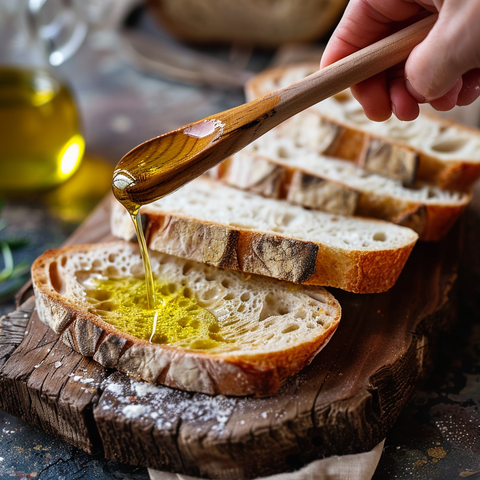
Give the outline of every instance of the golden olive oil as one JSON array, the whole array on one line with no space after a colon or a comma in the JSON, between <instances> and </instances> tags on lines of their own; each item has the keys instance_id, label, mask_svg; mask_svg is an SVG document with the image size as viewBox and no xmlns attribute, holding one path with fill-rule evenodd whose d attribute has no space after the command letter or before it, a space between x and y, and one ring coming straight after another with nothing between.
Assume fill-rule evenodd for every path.
<instances>
[{"instance_id":1,"label":"golden olive oil","mask_svg":"<svg viewBox=\"0 0 480 480\"><path fill-rule=\"evenodd\" d=\"M153 309L157 306L152 269L145 238L141 222L140 207L138 207L130 212L131 218L134 224L138 241L144 268L145 276L146 298L146 302L148 309Z\"/></svg>"},{"instance_id":2,"label":"golden olive oil","mask_svg":"<svg viewBox=\"0 0 480 480\"><path fill-rule=\"evenodd\" d=\"M216 317L197 303L190 290L181 285L154 281L154 290L158 306L152 309L148 308L144 280L132 278L118 279L96 279L91 281L92 287L88 287L86 291L88 301L92 304L91 311L119 330L141 339L158 344L170 344L196 350L210 349L227 342L220 333L220 325Z\"/></svg>"},{"instance_id":3,"label":"golden olive oil","mask_svg":"<svg viewBox=\"0 0 480 480\"><path fill-rule=\"evenodd\" d=\"M47 69L28 70L17 67L1 67L0 72L0 193L9 193L39 190L55 186L68 179L77 169L82 159L84 148L84 140L80 132L76 106L67 86L55 79Z\"/></svg>"}]
</instances>

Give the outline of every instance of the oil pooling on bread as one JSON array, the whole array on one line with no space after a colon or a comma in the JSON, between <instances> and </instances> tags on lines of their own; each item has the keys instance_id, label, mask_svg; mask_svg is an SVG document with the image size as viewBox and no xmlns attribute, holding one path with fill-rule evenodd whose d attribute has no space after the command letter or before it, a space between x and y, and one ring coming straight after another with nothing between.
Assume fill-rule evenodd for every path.
<instances>
[{"instance_id":1,"label":"oil pooling on bread","mask_svg":"<svg viewBox=\"0 0 480 480\"><path fill-rule=\"evenodd\" d=\"M128 277L123 279L101 278L93 278L85 283L86 300L94 307L92 311L112 326L139 339L158 344L179 344L186 348L197 350L207 350L229 342L221 335L219 322L213 314L198 304L194 296L188 287L169 282L153 280L154 296L157 302L157 307L151 308L146 304L145 287L144 281L135 277Z\"/></svg>"}]
</instances>

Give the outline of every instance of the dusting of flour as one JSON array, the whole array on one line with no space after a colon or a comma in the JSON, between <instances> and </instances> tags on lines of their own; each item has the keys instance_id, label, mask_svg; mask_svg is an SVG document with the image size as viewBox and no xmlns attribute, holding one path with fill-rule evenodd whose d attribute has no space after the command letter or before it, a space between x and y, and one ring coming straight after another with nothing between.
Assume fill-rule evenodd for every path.
<instances>
[{"instance_id":1,"label":"dusting of flour","mask_svg":"<svg viewBox=\"0 0 480 480\"><path fill-rule=\"evenodd\" d=\"M203 423L209 421L209 430L219 433L223 430L231 415L237 403L238 399L221 396L210 396L181 391L177 391L167 387L154 385L147 382L128 379L124 381L108 383L108 378L105 387L105 393L99 406L103 410L113 410L115 414L131 419L140 418L155 424L158 429L167 429L174 428L177 421L181 417L183 421L193 421L197 419Z\"/></svg>"},{"instance_id":2,"label":"dusting of flour","mask_svg":"<svg viewBox=\"0 0 480 480\"><path fill-rule=\"evenodd\" d=\"M281 423L288 420L290 416L282 399L283 394L294 397L303 383L307 381L307 377L301 372L295 376L289 379L283 384L277 396L266 398L212 396L178 390L119 375L113 375L105 380L103 384L104 393L101 398L98 408L108 415L144 422L149 425L154 425L157 430L165 430L176 429L179 422L195 427L200 431L206 431L210 435L222 435L228 422L231 421L229 428L248 428L253 423L267 426L272 423ZM248 414L248 421L244 420Z\"/></svg>"}]
</instances>

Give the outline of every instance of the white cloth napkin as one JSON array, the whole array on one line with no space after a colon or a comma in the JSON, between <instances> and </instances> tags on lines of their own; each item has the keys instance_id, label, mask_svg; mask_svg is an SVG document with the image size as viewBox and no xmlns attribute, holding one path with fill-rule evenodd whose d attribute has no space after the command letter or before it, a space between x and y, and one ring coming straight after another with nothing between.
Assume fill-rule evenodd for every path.
<instances>
[{"instance_id":1,"label":"white cloth napkin","mask_svg":"<svg viewBox=\"0 0 480 480\"><path fill-rule=\"evenodd\" d=\"M340 456L334 456L319 460L314 461L297 471L293 472L277 474L256 480L371 480L375 471L382 453L384 440L371 451L359 454ZM162 472L157 470L149 469L150 480L202 480L197 478L181 474Z\"/></svg>"}]
</instances>

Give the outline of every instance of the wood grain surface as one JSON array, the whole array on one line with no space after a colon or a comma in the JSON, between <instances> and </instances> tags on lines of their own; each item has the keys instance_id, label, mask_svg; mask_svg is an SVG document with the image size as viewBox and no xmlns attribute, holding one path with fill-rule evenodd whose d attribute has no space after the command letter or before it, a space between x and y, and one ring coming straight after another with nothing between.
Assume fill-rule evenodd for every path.
<instances>
[{"instance_id":1,"label":"wood grain surface","mask_svg":"<svg viewBox=\"0 0 480 480\"><path fill-rule=\"evenodd\" d=\"M456 279L461 240L461 226L457 225L442 243L417 245L395 287L385 294L357 295L334 291L343 308L343 317L338 330L329 344L306 369L287 381L275 396L263 399L216 397L179 391L134 380L121 373L106 369L66 347L57 336L41 323L33 309L33 301L29 300L16 311L3 319L0 337L0 407L90 453L102 451L107 459L197 476L240 479L293 470L318 457L370 450L384 437L419 382L428 371L430 348L438 332L452 324L456 313ZM68 243L93 242L108 238L108 202L104 202Z\"/></svg>"}]
</instances>

